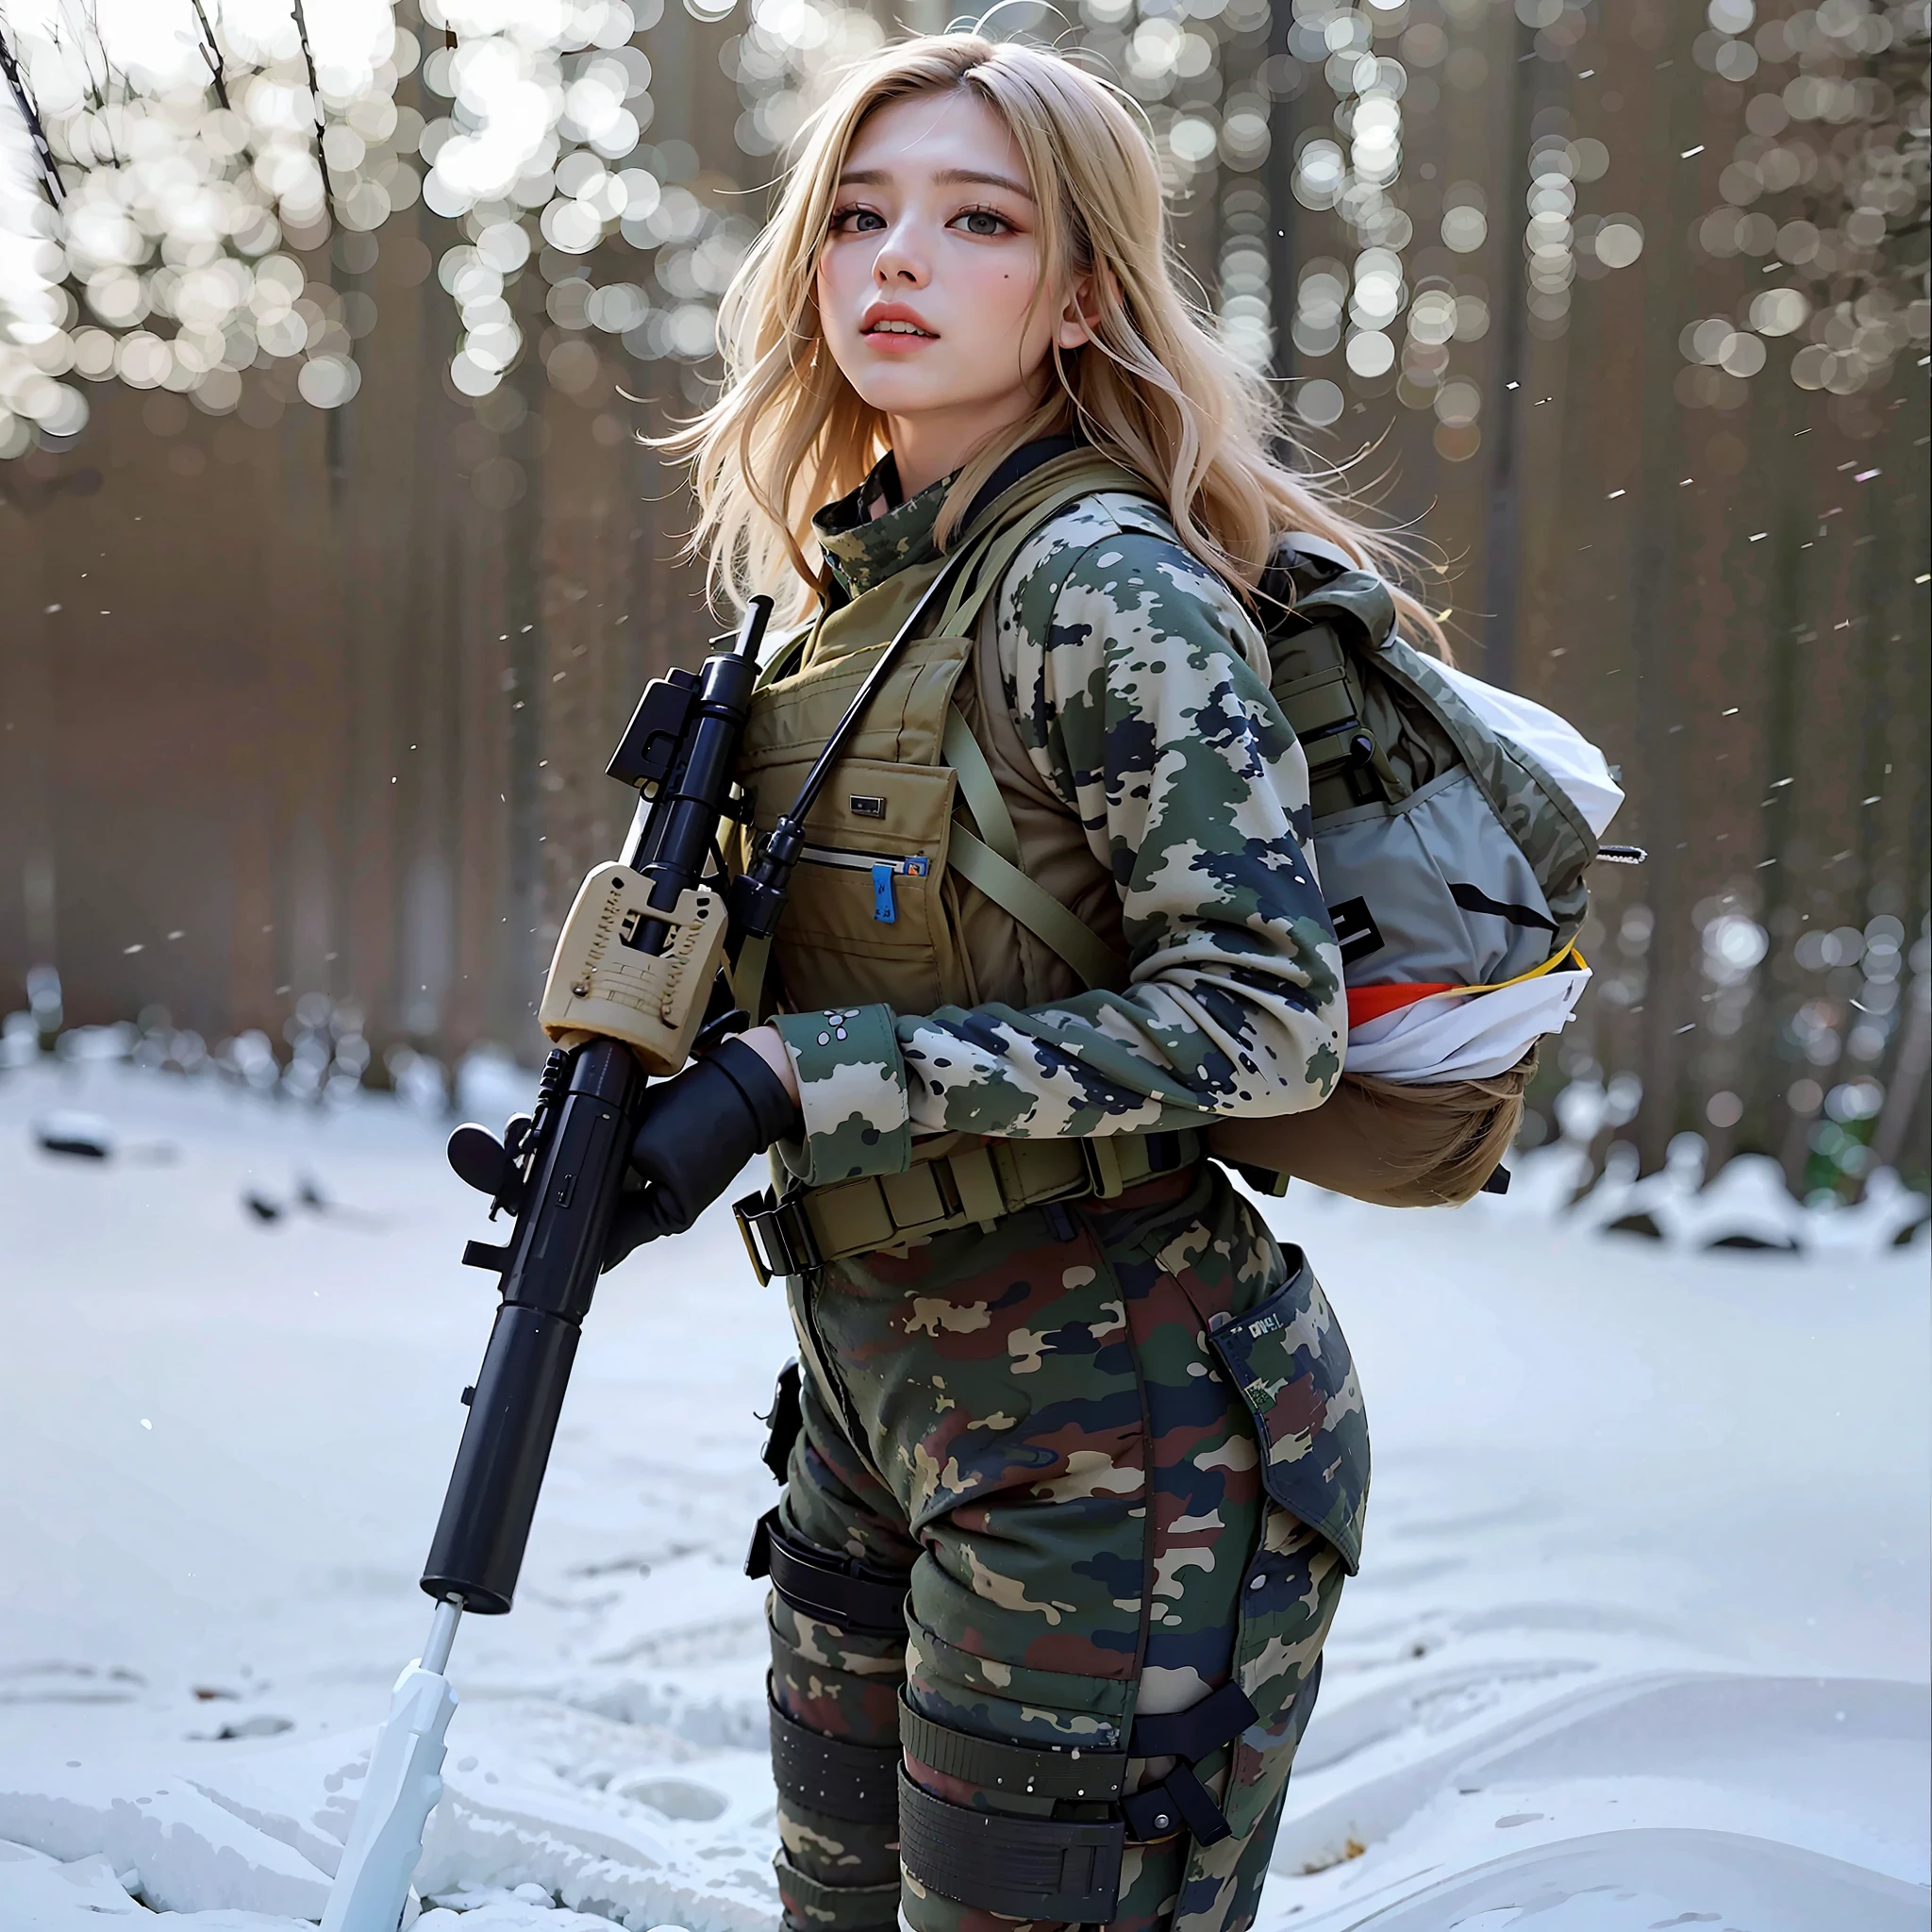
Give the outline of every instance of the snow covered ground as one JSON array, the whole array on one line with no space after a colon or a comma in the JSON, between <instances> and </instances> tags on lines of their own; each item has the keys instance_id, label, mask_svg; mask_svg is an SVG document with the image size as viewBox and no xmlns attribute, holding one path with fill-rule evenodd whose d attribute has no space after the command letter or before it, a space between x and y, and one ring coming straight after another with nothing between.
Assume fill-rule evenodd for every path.
<instances>
[{"instance_id":1,"label":"snow covered ground","mask_svg":"<svg viewBox=\"0 0 1932 1932\"><path fill-rule=\"evenodd\" d=\"M1261 1932L1614 1931L1698 1924L1742 1932L1899 1932L1927 1924L1927 1252L1701 1255L1552 1223L1528 1189L1450 1214L1391 1215L1297 1191L1271 1211L1310 1252L1348 1329L1370 1400L1377 1465L1364 1570L1346 1593L1261 1912ZM4 1932L91 1932L105 1920L225 1932L287 1932L319 1914L391 1678L420 1647L429 1609L415 1586L493 1305L491 1279L456 1265L482 1216L440 1159L443 1127L384 1102L321 1115L216 1086L112 1067L35 1067L0 1077L0 1919ZM747 1526L771 1499L756 1419L789 1341L777 1297L755 1288L728 1221L716 1218L607 1281L588 1330L514 1616L462 1625L448 1781L421 1870L425 1932L603 1932L607 1924L750 1932L774 1924L760 1591L738 1568ZM110 1122L118 1146L105 1162L40 1152L28 1123L79 1106Z\"/></svg>"}]
</instances>

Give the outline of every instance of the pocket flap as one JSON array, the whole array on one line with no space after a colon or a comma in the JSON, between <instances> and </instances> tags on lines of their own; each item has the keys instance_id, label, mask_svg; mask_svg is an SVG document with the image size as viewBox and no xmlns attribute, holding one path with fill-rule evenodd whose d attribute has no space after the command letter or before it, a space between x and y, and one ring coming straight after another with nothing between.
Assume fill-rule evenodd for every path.
<instances>
[{"instance_id":1,"label":"pocket flap","mask_svg":"<svg viewBox=\"0 0 1932 1932\"><path fill-rule=\"evenodd\" d=\"M1290 1274L1282 1287L1247 1314L1224 1319L1210 1329L1209 1341L1256 1421L1262 1453L1261 1478L1268 1495L1332 1543L1350 1575L1357 1571L1370 1474L1369 1441L1361 1391L1346 1341L1307 1259L1298 1248L1283 1244Z\"/></svg>"}]
</instances>

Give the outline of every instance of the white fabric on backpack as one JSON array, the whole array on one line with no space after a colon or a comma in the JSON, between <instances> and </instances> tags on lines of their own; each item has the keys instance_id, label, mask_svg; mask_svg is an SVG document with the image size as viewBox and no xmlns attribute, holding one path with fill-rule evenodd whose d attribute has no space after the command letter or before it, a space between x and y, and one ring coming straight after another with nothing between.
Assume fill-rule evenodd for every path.
<instances>
[{"instance_id":1,"label":"white fabric on backpack","mask_svg":"<svg viewBox=\"0 0 1932 1932\"><path fill-rule=\"evenodd\" d=\"M1558 1032L1567 1024L1592 974L1586 966L1575 970L1555 970L1475 995L1457 989L1431 995L1349 1029L1345 1071L1408 1084L1429 1084L1492 1077L1517 1065L1541 1035Z\"/></svg>"},{"instance_id":2,"label":"white fabric on backpack","mask_svg":"<svg viewBox=\"0 0 1932 1932\"><path fill-rule=\"evenodd\" d=\"M1459 695L1492 731L1512 741L1537 760L1574 804L1596 837L1600 839L1625 797L1600 751L1561 716L1528 699L1490 685L1452 666L1439 663L1437 669L1454 684Z\"/></svg>"}]
</instances>

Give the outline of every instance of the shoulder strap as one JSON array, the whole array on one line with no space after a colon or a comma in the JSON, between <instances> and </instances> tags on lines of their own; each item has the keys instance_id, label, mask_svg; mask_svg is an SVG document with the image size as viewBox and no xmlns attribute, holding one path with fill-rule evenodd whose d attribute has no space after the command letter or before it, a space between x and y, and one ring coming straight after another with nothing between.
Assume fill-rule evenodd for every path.
<instances>
[{"instance_id":1,"label":"shoulder strap","mask_svg":"<svg viewBox=\"0 0 1932 1932\"><path fill-rule=\"evenodd\" d=\"M1016 486L993 507L990 523L968 535L965 545L980 547L957 579L935 635L964 635L1026 541L1055 516L1086 497L1109 491L1151 495L1147 485L1124 468L1105 458L1086 451L1052 461Z\"/></svg>"},{"instance_id":2,"label":"shoulder strap","mask_svg":"<svg viewBox=\"0 0 1932 1932\"><path fill-rule=\"evenodd\" d=\"M959 791L978 828L978 837L957 823L950 837L949 863L959 874L1065 961L1090 989L1122 987L1127 982L1127 962L1074 912L1021 870L1017 831L987 757L959 712L949 708L942 741L942 757L958 774ZM1016 503L1007 521L987 535L982 551L963 572L936 629L942 635L970 635L985 605L1026 542L1053 517L1083 498L1110 490L1146 494L1146 487L1127 472L1101 458L1056 464L1044 489L1030 502Z\"/></svg>"},{"instance_id":3,"label":"shoulder strap","mask_svg":"<svg viewBox=\"0 0 1932 1932\"><path fill-rule=\"evenodd\" d=\"M1017 868L1021 858L1016 827L985 753L959 711L949 704L943 729L941 751L945 762L958 774L958 786L983 840L1005 862Z\"/></svg>"},{"instance_id":4,"label":"shoulder strap","mask_svg":"<svg viewBox=\"0 0 1932 1932\"><path fill-rule=\"evenodd\" d=\"M1074 970L1088 989L1118 989L1127 982L1126 963L1062 903L972 833L956 824L950 832L948 865L1033 934Z\"/></svg>"},{"instance_id":5,"label":"shoulder strap","mask_svg":"<svg viewBox=\"0 0 1932 1932\"><path fill-rule=\"evenodd\" d=\"M823 605L812 619L799 625L759 670L755 686L755 690L761 690L784 677L806 651L824 620L827 611Z\"/></svg>"},{"instance_id":6,"label":"shoulder strap","mask_svg":"<svg viewBox=\"0 0 1932 1932\"><path fill-rule=\"evenodd\" d=\"M980 831L979 838L956 822L950 835L948 864L1072 967L1089 989L1117 989L1127 982L1127 964L1085 922L1021 870L1017 831L987 757L959 712L948 708L941 754L958 776L959 790Z\"/></svg>"}]
</instances>

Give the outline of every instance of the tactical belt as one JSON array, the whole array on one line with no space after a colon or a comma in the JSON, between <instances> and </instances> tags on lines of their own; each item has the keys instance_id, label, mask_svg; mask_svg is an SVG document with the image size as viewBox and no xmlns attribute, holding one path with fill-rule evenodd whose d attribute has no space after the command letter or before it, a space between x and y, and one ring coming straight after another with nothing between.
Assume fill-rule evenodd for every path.
<instances>
[{"instance_id":1,"label":"tactical belt","mask_svg":"<svg viewBox=\"0 0 1932 1932\"><path fill-rule=\"evenodd\" d=\"M923 1157L915 1145L911 1166L903 1173L796 1189L778 1201L767 1189L733 1204L741 1233L761 1286L779 1274L800 1274L842 1258L905 1245L921 1239L975 1224L986 1228L1022 1208L1090 1197L1109 1199L1144 1181L1192 1164L1205 1152L1205 1138L1191 1129L1174 1132L1069 1139L982 1140Z\"/></svg>"},{"instance_id":2,"label":"tactical belt","mask_svg":"<svg viewBox=\"0 0 1932 1932\"><path fill-rule=\"evenodd\" d=\"M884 1572L797 1540L785 1530L775 1505L757 1524L744 1568L748 1577L769 1577L776 1594L797 1612L850 1631L880 1635L905 1633L904 1600L908 1582L903 1574Z\"/></svg>"}]
</instances>

